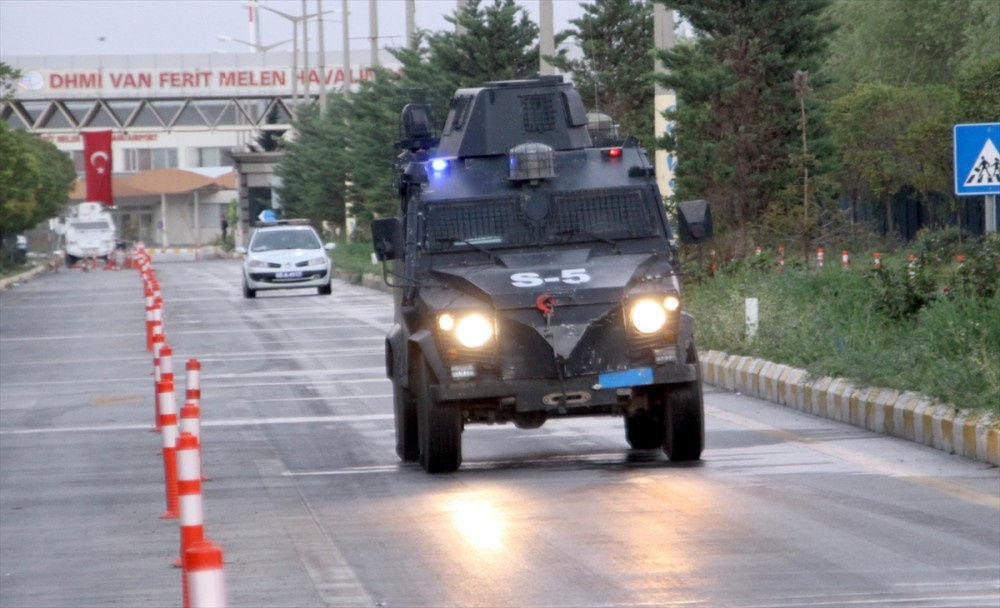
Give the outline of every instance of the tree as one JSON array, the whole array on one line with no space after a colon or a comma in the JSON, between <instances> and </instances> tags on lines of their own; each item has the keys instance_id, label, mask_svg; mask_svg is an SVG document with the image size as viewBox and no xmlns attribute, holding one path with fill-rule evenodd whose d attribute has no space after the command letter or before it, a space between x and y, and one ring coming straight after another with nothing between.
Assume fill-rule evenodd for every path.
<instances>
[{"instance_id":1,"label":"tree","mask_svg":"<svg viewBox=\"0 0 1000 608\"><path fill-rule=\"evenodd\" d=\"M524 9L516 5L514 0L494 0L482 8L483 0L469 0L465 8L454 15L445 17L447 21L464 29L464 33L452 32L441 32L429 35L427 39L430 63L436 68L452 76L456 85L461 86L477 85L485 81L516 79L534 76L539 69L538 26L532 22Z\"/></svg>"},{"instance_id":2,"label":"tree","mask_svg":"<svg viewBox=\"0 0 1000 608\"><path fill-rule=\"evenodd\" d=\"M347 101L344 96L331 96L325 114L321 114L315 105L301 107L298 118L292 123L298 135L285 146L286 151L275 169L275 174L282 178L282 185L277 189L287 217L308 217L315 222L328 221L338 224L344 223L344 205L346 198L346 156L345 143L349 141L347 125Z\"/></svg>"},{"instance_id":3,"label":"tree","mask_svg":"<svg viewBox=\"0 0 1000 608\"><path fill-rule=\"evenodd\" d=\"M952 84L962 70L983 61L1000 52L1000 3L989 0L835 0L828 10L830 17L838 24L825 65L836 82L834 92L844 94L857 84L880 83L898 86L942 84Z\"/></svg>"},{"instance_id":4,"label":"tree","mask_svg":"<svg viewBox=\"0 0 1000 608\"><path fill-rule=\"evenodd\" d=\"M653 14L651 0L597 0L591 4L582 4L584 15L570 22L574 27L559 33L558 42L574 37L583 53L582 58L570 58L565 48L561 49L555 57L548 58L555 67L570 73L584 101L590 108L608 113L620 124L620 132L623 136L634 135L642 141L653 142L655 138L653 115L654 99Z\"/></svg>"},{"instance_id":5,"label":"tree","mask_svg":"<svg viewBox=\"0 0 1000 608\"><path fill-rule=\"evenodd\" d=\"M47 218L56 216L67 200L69 191L76 177L74 165L68 156L60 151L56 146L22 131L12 130L5 121L0 121L0 240L7 234L21 232L31 228Z\"/></svg>"},{"instance_id":6,"label":"tree","mask_svg":"<svg viewBox=\"0 0 1000 608\"><path fill-rule=\"evenodd\" d=\"M21 72L13 68L6 63L0 62L0 101L7 101L13 98L16 91L16 81L21 78Z\"/></svg>"},{"instance_id":7,"label":"tree","mask_svg":"<svg viewBox=\"0 0 1000 608\"><path fill-rule=\"evenodd\" d=\"M853 92L838 99L835 104L832 124L843 162L846 181L856 180L881 203L885 216L886 229L891 232L894 228L891 200L894 195L908 185L926 193L948 194L951 188L951 155L950 116L954 116L957 100L950 89L942 87L897 87L881 84L865 84L857 87Z\"/></svg>"},{"instance_id":8,"label":"tree","mask_svg":"<svg viewBox=\"0 0 1000 608\"><path fill-rule=\"evenodd\" d=\"M960 105L956 122L961 123L975 123L996 121L1000 102L1000 51L993 56L978 63L971 64L962 71L956 83Z\"/></svg>"},{"instance_id":9,"label":"tree","mask_svg":"<svg viewBox=\"0 0 1000 608\"><path fill-rule=\"evenodd\" d=\"M812 174L822 173L830 151L821 110L814 96L796 97L792 77L799 70L809 71L811 87L819 91L826 83L817 74L831 27L819 17L828 0L757 0L661 0L670 8L677 10L698 33L696 42L659 53L669 73L661 82L678 93L677 111L667 113L676 129L661 140L661 146L677 154L680 161L676 171L677 198L705 198L710 201L721 232L731 235L730 253L738 258L746 255L751 228L758 219L778 207L793 205L801 215L801 193L791 198L801 174L792 161L795 154L801 154L800 103L804 103L811 153L816 159Z\"/></svg>"},{"instance_id":10,"label":"tree","mask_svg":"<svg viewBox=\"0 0 1000 608\"><path fill-rule=\"evenodd\" d=\"M351 96L349 125L351 134L350 155L352 160L349 170L352 186L348 189L355 217L365 226L376 217L390 215L395 212L398 194L394 191L392 181L392 168L397 152L393 144L400 139L399 125L400 113L407 102L414 101L388 72L380 71L374 80L363 82L359 91Z\"/></svg>"}]
</instances>

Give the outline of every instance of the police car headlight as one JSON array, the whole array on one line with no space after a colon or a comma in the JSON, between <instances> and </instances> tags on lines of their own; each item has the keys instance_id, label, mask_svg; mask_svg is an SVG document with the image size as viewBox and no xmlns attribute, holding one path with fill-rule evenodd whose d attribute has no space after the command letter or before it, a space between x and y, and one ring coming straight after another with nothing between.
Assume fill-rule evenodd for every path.
<instances>
[{"instance_id":1,"label":"police car headlight","mask_svg":"<svg viewBox=\"0 0 1000 608\"><path fill-rule=\"evenodd\" d=\"M644 334L652 334L661 330L667 322L667 311L663 303L652 299L641 299L632 306L630 313L630 319L633 325L638 332Z\"/></svg>"},{"instance_id":2,"label":"police car headlight","mask_svg":"<svg viewBox=\"0 0 1000 608\"><path fill-rule=\"evenodd\" d=\"M267 267L267 262L263 261L265 260L251 258L247 263L248 267L255 268L260 268Z\"/></svg>"},{"instance_id":3,"label":"police car headlight","mask_svg":"<svg viewBox=\"0 0 1000 608\"><path fill-rule=\"evenodd\" d=\"M313 258L307 261L307 265L312 266L325 264L328 258L324 256Z\"/></svg>"}]
</instances>

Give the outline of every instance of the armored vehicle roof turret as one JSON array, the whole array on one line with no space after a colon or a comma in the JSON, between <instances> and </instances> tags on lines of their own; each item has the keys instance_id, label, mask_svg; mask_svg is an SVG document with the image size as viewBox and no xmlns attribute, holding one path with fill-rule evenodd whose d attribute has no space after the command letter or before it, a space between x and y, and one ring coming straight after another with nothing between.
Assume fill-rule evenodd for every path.
<instances>
[{"instance_id":1,"label":"armored vehicle roof turret","mask_svg":"<svg viewBox=\"0 0 1000 608\"><path fill-rule=\"evenodd\" d=\"M591 146L591 139L587 130L588 116L578 92L559 75L525 80L486 82L483 87L457 90L451 101L450 109L437 151L437 156L459 158L507 154L515 146L529 142L544 144L557 151L579 149Z\"/></svg>"}]
</instances>

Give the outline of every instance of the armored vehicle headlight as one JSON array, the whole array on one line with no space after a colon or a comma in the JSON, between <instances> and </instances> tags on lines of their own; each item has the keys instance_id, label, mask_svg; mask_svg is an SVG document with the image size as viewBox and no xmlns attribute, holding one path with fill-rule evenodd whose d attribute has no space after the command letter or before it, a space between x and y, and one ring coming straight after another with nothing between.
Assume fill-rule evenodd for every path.
<instances>
[{"instance_id":1,"label":"armored vehicle headlight","mask_svg":"<svg viewBox=\"0 0 1000 608\"><path fill-rule=\"evenodd\" d=\"M453 330L455 326L455 321L453 316L447 313L439 316L438 319L438 326L442 331L449 332Z\"/></svg>"},{"instance_id":2,"label":"armored vehicle headlight","mask_svg":"<svg viewBox=\"0 0 1000 608\"><path fill-rule=\"evenodd\" d=\"M479 314L471 314L460 319L455 327L456 336L460 344L468 348L477 348L482 346L488 342L493 336L493 328L491 322L483 316Z\"/></svg>"},{"instance_id":3,"label":"armored vehicle headlight","mask_svg":"<svg viewBox=\"0 0 1000 608\"><path fill-rule=\"evenodd\" d=\"M664 300L663 305L665 309L669 312L676 312L680 307L680 301L678 297L673 295L668 295Z\"/></svg>"},{"instance_id":4,"label":"armored vehicle headlight","mask_svg":"<svg viewBox=\"0 0 1000 608\"><path fill-rule=\"evenodd\" d=\"M634 304L630 312L630 318L633 325L637 331L643 334L652 334L662 329L667 321L667 312L663 304L651 299L643 299Z\"/></svg>"}]
</instances>

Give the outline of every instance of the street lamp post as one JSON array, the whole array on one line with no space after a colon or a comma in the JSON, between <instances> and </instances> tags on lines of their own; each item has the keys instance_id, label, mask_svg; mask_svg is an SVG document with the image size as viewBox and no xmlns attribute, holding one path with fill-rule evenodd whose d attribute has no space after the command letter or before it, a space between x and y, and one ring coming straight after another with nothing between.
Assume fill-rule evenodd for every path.
<instances>
[{"instance_id":1,"label":"street lamp post","mask_svg":"<svg viewBox=\"0 0 1000 608\"><path fill-rule=\"evenodd\" d=\"M256 51L263 54L272 49L291 41L293 40L286 40L276 43L268 45L262 45L257 43L240 40L227 35L218 34L217 37L219 41L233 42L245 45L251 47Z\"/></svg>"},{"instance_id":2,"label":"street lamp post","mask_svg":"<svg viewBox=\"0 0 1000 608\"><path fill-rule=\"evenodd\" d=\"M306 14L303 9L303 15L299 16L292 15L265 5L259 5L258 8L271 12L289 21L293 24L293 36L292 40L293 44L292 89L293 106L297 105L298 90L297 86L298 68L298 32L299 24L302 23L303 34L305 38L305 53L308 54L307 30L306 24L309 19L325 13L335 12L331 10L320 13ZM306 91L305 95L308 96L308 74L306 74ZM308 70L308 58L306 58L306 70Z\"/></svg>"}]
</instances>

